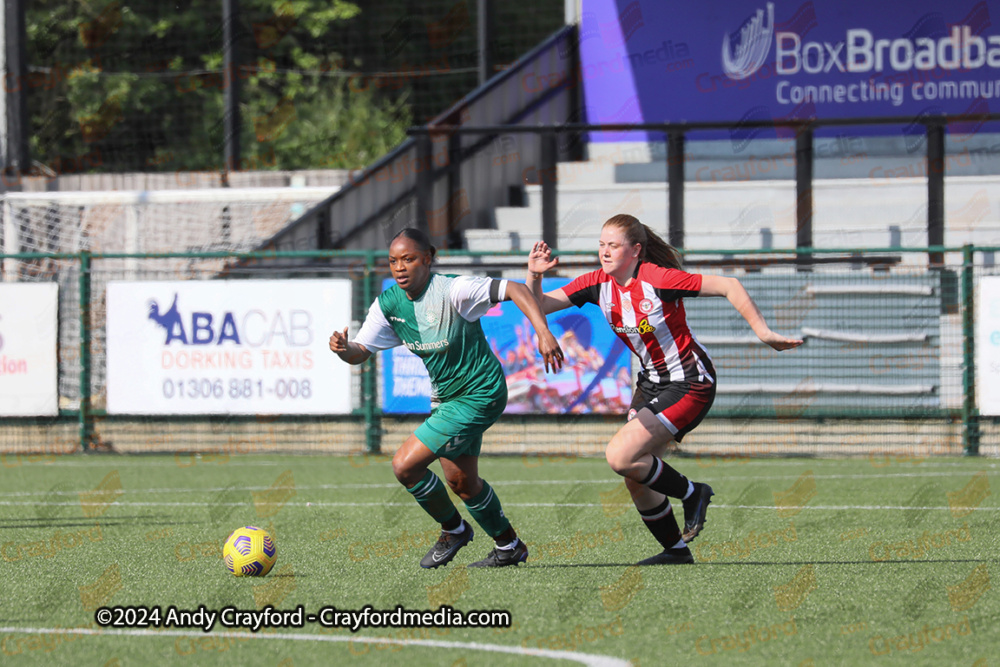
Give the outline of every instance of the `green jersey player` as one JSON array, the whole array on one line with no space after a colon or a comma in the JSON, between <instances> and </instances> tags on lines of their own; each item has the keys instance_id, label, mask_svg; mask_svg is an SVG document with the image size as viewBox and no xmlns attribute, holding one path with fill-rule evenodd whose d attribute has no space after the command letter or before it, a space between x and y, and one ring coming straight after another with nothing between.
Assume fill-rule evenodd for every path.
<instances>
[{"instance_id":1,"label":"green jersey player","mask_svg":"<svg viewBox=\"0 0 1000 667\"><path fill-rule=\"evenodd\" d=\"M564 356L532 294L524 284L481 277L440 275L431 271L435 250L424 233L410 227L395 235L389 246L389 266L396 283L373 301L361 330L352 342L347 340L347 329L332 333L329 348L347 363L362 364L376 351L403 345L422 359L428 371L432 385L431 414L398 449L392 459L394 474L432 518L443 526L440 538L419 563L426 568L434 568L450 563L459 549L473 540L474 528L458 513L445 488L429 466L439 458L448 487L462 499L473 519L496 543L487 557L469 567L500 567L525 562L528 552L509 522L492 487L478 475L478 460L483 434L501 415L507 403L507 389L502 367L483 334L479 320L494 304L511 299L534 325L546 369L559 370Z\"/></svg>"}]
</instances>

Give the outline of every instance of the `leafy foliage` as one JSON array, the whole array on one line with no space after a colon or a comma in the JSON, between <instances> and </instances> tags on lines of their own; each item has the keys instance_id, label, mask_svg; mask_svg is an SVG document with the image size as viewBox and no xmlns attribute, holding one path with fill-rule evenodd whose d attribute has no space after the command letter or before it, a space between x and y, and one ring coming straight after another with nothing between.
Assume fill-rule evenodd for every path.
<instances>
[{"instance_id":1,"label":"leafy foliage","mask_svg":"<svg viewBox=\"0 0 1000 667\"><path fill-rule=\"evenodd\" d=\"M403 140L411 120L404 91L350 91L345 59L329 42L337 27L360 16L359 6L343 0L244 1L234 30L240 65L227 72L224 66L222 4L180 1L165 6L155 2L62 3L44 0L28 5L29 109L32 127L30 148L34 159L46 165L90 154L106 171L211 170L227 167L298 169L310 167L359 167ZM225 122L224 91L234 83L240 87L242 164L223 165Z\"/></svg>"}]
</instances>

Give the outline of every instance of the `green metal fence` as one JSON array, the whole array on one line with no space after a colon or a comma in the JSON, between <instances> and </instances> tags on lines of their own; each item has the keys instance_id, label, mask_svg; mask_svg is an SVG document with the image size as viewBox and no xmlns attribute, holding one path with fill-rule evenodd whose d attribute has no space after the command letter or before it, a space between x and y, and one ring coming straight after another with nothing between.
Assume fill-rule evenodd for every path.
<instances>
[{"instance_id":1,"label":"green metal fence","mask_svg":"<svg viewBox=\"0 0 1000 667\"><path fill-rule=\"evenodd\" d=\"M681 450L698 454L746 456L797 453L829 455L883 452L991 454L1000 449L1000 432L994 419L981 419L976 408L974 302L979 277L997 273L992 257L1000 248L967 247L706 251L685 253L687 271L737 276L758 303L773 330L807 336L806 346L779 355L758 342L740 316L723 299L686 299L690 328L714 357L719 376L719 394L708 419L685 440ZM360 322L388 273L382 251L299 251L240 254L218 252L146 254L102 253L0 255L6 282L59 281L59 417L4 419L0 429L0 452L54 452L95 450L230 453L281 450L373 454L396 446L421 418L381 414L377 358L355 369L356 402L349 416L217 416L125 417L105 411L105 291L109 280L288 278L349 278L353 284L353 323ZM487 435L484 451L535 456L539 452L596 455L623 421L622 415L507 415ZM437 271L524 278L525 253L442 252ZM595 252L562 253L561 275L571 277L596 267ZM329 329L346 325L343 314L332 314ZM943 264L928 264L935 257L944 257Z\"/></svg>"}]
</instances>

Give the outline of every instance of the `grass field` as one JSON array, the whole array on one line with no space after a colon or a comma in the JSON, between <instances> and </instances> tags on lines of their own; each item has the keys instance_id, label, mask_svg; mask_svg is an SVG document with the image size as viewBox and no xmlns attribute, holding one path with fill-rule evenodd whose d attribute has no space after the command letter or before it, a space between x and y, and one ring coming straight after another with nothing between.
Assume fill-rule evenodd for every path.
<instances>
[{"instance_id":1,"label":"grass field","mask_svg":"<svg viewBox=\"0 0 1000 667\"><path fill-rule=\"evenodd\" d=\"M3 579L0 607L0 662L10 664L125 665L129 664L350 665L644 665L987 665L1000 657L998 564L1000 497L990 494L998 463L987 459L950 459L750 460L672 459L681 471L716 488L705 532L693 542L696 565L637 568L629 565L659 550L629 505L624 486L600 459L542 457L482 459L481 471L499 493L507 514L531 550L526 565L494 571L468 570L465 565L486 555L492 544L481 531L448 567L430 571L416 565L439 531L394 480L387 457L253 456L83 456L35 457L6 455L0 461L0 551ZM302 629L273 629L253 635L216 626L211 632L146 629L128 635L52 633L53 629L77 628L97 634L93 610L104 604L207 608L319 607L433 610L445 603L459 610L508 609L513 621L511 628L335 629L308 622ZM277 539L278 563L266 579L235 578L223 569L220 546L232 529L247 524L268 528Z\"/></svg>"}]
</instances>

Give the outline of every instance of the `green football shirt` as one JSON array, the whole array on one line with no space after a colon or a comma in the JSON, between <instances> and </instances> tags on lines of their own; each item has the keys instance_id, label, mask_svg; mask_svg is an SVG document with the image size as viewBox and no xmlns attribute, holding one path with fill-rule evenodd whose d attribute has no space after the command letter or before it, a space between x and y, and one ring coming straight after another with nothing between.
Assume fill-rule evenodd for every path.
<instances>
[{"instance_id":1,"label":"green football shirt","mask_svg":"<svg viewBox=\"0 0 1000 667\"><path fill-rule=\"evenodd\" d=\"M479 319L495 304L505 299L507 281L473 276L455 276L432 273L427 285L419 297L411 301L397 284L386 290L373 302L363 325L355 340L371 351L383 350L402 345L421 358L428 371L432 388L432 406L461 397L474 396L494 396L500 387L507 388L502 367L486 340Z\"/></svg>"}]
</instances>

